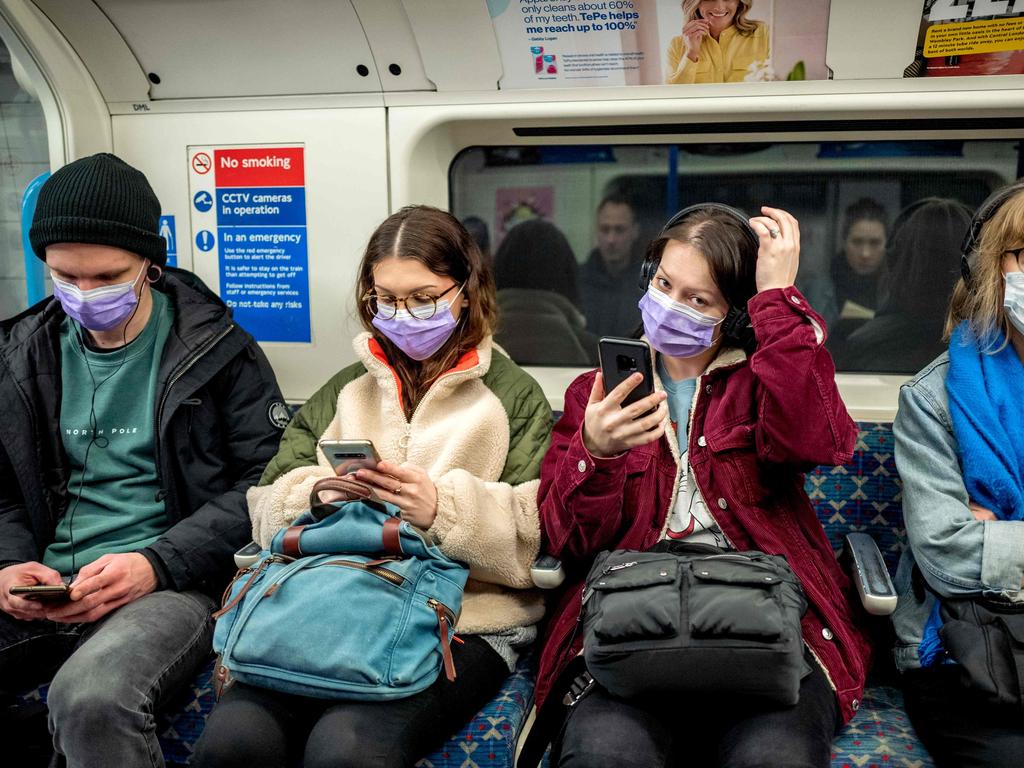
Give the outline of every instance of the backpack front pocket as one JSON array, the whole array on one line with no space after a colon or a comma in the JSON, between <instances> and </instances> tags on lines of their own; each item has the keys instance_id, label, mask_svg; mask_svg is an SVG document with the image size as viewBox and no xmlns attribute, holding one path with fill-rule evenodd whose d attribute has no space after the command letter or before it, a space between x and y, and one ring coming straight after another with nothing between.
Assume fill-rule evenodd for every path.
<instances>
[{"instance_id":1,"label":"backpack front pocket","mask_svg":"<svg viewBox=\"0 0 1024 768\"><path fill-rule=\"evenodd\" d=\"M599 596L599 605L594 617L594 632L599 639L609 642L621 642L646 638L670 637L678 634L679 607L680 603L679 564L675 558L668 557L656 560L627 561L612 565L591 585L593 592L587 599Z\"/></svg>"},{"instance_id":2,"label":"backpack front pocket","mask_svg":"<svg viewBox=\"0 0 1024 768\"><path fill-rule=\"evenodd\" d=\"M784 631L784 622L778 593L783 579L774 570L740 555L723 555L716 558L706 558L691 564L693 582L688 598L690 631L695 638L709 638L724 637L773 641L780 639Z\"/></svg>"}]
</instances>

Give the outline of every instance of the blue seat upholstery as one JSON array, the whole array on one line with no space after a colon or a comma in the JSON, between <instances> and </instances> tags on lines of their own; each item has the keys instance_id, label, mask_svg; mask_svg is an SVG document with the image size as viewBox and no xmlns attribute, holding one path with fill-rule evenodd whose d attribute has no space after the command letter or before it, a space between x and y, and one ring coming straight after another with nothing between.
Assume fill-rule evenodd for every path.
<instances>
[{"instance_id":1,"label":"blue seat upholstery","mask_svg":"<svg viewBox=\"0 0 1024 768\"><path fill-rule=\"evenodd\" d=\"M861 430L853 459L846 466L818 468L806 476L806 489L834 548L839 549L847 532L868 532L878 544L892 573L907 541L902 516L901 487L894 463L891 424L866 422L859 425ZM532 704L534 672L533 656L525 657L497 695L477 716L443 746L418 764L426 768L512 768L516 742ZM934 764L920 744L903 710L901 693L893 687L878 685L868 687L857 715L834 742L832 768L933 768ZM214 701L211 680L212 662L158 721L160 739L168 765L186 765ZM45 687L32 692L27 697L45 696Z\"/></svg>"}]
</instances>

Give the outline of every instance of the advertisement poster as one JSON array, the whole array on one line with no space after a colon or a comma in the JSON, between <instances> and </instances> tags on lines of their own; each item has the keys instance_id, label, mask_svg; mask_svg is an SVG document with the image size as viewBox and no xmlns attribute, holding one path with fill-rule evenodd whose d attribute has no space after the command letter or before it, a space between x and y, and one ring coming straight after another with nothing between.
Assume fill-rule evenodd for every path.
<instances>
[{"instance_id":1,"label":"advertisement poster","mask_svg":"<svg viewBox=\"0 0 1024 768\"><path fill-rule=\"evenodd\" d=\"M219 147L188 147L188 154L195 271L201 276L216 271L218 294L233 311L234 318L260 342L311 342L309 294L304 147L298 144Z\"/></svg>"},{"instance_id":2,"label":"advertisement poster","mask_svg":"<svg viewBox=\"0 0 1024 768\"><path fill-rule=\"evenodd\" d=\"M1024 2L1010 0L925 0L914 62L905 71L905 77L920 77L1019 74L1024 73Z\"/></svg>"},{"instance_id":3,"label":"advertisement poster","mask_svg":"<svg viewBox=\"0 0 1024 768\"><path fill-rule=\"evenodd\" d=\"M524 187L504 188L496 190L495 207L495 234L494 245L497 246L512 227L524 221L540 218L551 220L554 215L554 189L551 185L542 187Z\"/></svg>"},{"instance_id":4,"label":"advertisement poster","mask_svg":"<svg viewBox=\"0 0 1024 768\"><path fill-rule=\"evenodd\" d=\"M827 79L825 56L830 0L487 0L505 72L499 86L504 89L744 82Z\"/></svg>"}]
</instances>

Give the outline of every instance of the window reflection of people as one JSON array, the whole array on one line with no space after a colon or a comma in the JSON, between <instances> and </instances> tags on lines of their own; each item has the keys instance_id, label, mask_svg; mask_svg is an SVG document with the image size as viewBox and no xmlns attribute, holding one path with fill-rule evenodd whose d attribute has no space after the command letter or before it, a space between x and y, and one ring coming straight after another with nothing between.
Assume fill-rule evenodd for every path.
<instances>
[{"instance_id":1,"label":"window reflection of people","mask_svg":"<svg viewBox=\"0 0 1024 768\"><path fill-rule=\"evenodd\" d=\"M885 246L887 234L888 218L885 209L872 198L861 198L845 209L841 232L842 249L833 258L827 275L820 276L808 285L808 297L826 320L836 338L844 336L863 322L873 317L881 299L881 290L885 284Z\"/></svg>"},{"instance_id":2,"label":"window reflection of people","mask_svg":"<svg viewBox=\"0 0 1024 768\"><path fill-rule=\"evenodd\" d=\"M577 263L568 240L554 224L544 220L532 220L515 226L504 239L495 256L495 277L501 320L495 339L517 363L543 365L591 365L596 357L596 338L585 330L585 318L578 308Z\"/></svg>"},{"instance_id":3,"label":"window reflection of people","mask_svg":"<svg viewBox=\"0 0 1024 768\"><path fill-rule=\"evenodd\" d=\"M684 22L681 35L671 38L668 51L668 73L665 83L672 84L738 82L764 79L770 59L768 27L765 23L747 19L753 0L685 0L682 4Z\"/></svg>"},{"instance_id":4,"label":"window reflection of people","mask_svg":"<svg viewBox=\"0 0 1024 768\"><path fill-rule=\"evenodd\" d=\"M642 257L637 246L639 230L635 209L630 201L620 194L614 193L605 197L598 206L596 229L597 244L580 272L583 309L589 331L597 335L628 335L639 326L640 316L637 304L642 291L634 284Z\"/></svg>"},{"instance_id":5,"label":"window reflection of people","mask_svg":"<svg viewBox=\"0 0 1024 768\"><path fill-rule=\"evenodd\" d=\"M491 263L492 258L489 227L486 222L478 216L471 215L463 218L461 222L478 246L486 262Z\"/></svg>"},{"instance_id":6,"label":"window reflection of people","mask_svg":"<svg viewBox=\"0 0 1024 768\"><path fill-rule=\"evenodd\" d=\"M836 355L837 367L842 370L915 373L943 350L942 333L946 311L954 284L959 274L961 240L969 225L970 211L958 201L930 198L918 202L901 213L894 227L887 258L890 263L887 295L874 318L852 333Z\"/></svg>"}]
</instances>

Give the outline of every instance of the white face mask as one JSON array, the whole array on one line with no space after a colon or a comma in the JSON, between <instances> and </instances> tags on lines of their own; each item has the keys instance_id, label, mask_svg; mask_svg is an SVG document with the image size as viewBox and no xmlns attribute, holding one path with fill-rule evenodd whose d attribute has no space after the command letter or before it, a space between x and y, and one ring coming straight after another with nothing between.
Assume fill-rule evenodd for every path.
<instances>
[{"instance_id":1,"label":"white face mask","mask_svg":"<svg viewBox=\"0 0 1024 768\"><path fill-rule=\"evenodd\" d=\"M1009 272L1004 275L1005 285L1003 305L1012 324L1020 334L1024 334L1024 272Z\"/></svg>"}]
</instances>

